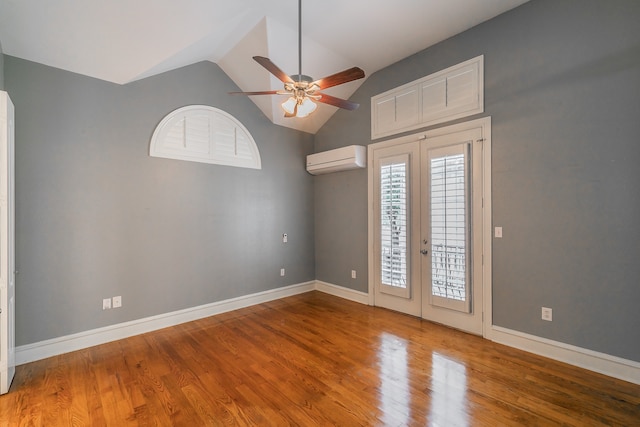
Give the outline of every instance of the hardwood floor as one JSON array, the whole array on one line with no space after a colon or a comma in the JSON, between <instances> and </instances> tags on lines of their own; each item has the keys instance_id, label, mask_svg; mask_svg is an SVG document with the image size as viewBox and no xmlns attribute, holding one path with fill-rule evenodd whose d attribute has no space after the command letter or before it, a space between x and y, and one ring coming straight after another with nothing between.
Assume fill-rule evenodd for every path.
<instances>
[{"instance_id":1,"label":"hardwood floor","mask_svg":"<svg viewBox=\"0 0 640 427\"><path fill-rule=\"evenodd\" d=\"M19 366L10 393L0 397L0 426L199 426L210 425L309 426L430 425L437 426L560 425L583 426L608 425L640 426L640 386L614 379L507 347L415 318L347 301L318 292L312 292Z\"/></svg>"}]
</instances>

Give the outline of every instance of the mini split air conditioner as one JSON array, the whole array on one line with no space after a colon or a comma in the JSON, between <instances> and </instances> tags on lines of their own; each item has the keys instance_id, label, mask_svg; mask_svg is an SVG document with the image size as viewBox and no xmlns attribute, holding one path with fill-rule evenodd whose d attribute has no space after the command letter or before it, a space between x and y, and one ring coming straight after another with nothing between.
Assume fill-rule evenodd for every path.
<instances>
[{"instance_id":1,"label":"mini split air conditioner","mask_svg":"<svg viewBox=\"0 0 640 427\"><path fill-rule=\"evenodd\" d=\"M336 149L309 155L307 157L307 171L311 174L316 175L352 169L362 168L366 168L366 146L352 145L345 147Z\"/></svg>"}]
</instances>

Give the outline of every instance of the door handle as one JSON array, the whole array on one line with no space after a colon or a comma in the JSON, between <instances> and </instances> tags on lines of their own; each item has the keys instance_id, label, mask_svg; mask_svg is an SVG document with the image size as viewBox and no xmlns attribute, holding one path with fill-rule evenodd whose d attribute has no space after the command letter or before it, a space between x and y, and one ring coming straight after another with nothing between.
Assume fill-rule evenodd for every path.
<instances>
[{"instance_id":1,"label":"door handle","mask_svg":"<svg viewBox=\"0 0 640 427\"><path fill-rule=\"evenodd\" d=\"M420 250L420 253L424 255L427 255L428 254L428 250L427 249L424 249Z\"/></svg>"}]
</instances>

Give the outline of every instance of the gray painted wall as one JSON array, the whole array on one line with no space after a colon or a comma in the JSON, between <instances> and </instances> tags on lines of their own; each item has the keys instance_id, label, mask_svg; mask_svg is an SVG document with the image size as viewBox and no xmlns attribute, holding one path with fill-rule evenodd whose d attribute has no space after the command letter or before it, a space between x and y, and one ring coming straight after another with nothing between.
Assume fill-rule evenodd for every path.
<instances>
[{"instance_id":1,"label":"gray painted wall","mask_svg":"<svg viewBox=\"0 0 640 427\"><path fill-rule=\"evenodd\" d=\"M492 116L493 223L504 228L504 238L493 241L493 321L496 325L640 362L640 262L640 190L640 25L640 1L599 1L535 0L389 67L369 77L352 99L362 104L356 112L339 112L315 137L316 152L345 145L370 143L370 97L379 93L484 53L485 59L485 116ZM316 177L316 271L318 280L366 291L366 170ZM553 322L541 321L541 306L553 307ZM347 270L353 265L360 272L357 281L349 278Z\"/></svg>"},{"instance_id":2,"label":"gray painted wall","mask_svg":"<svg viewBox=\"0 0 640 427\"><path fill-rule=\"evenodd\" d=\"M17 346L315 279L314 248L313 178L305 172L305 156L313 149L313 136L271 124L248 98L229 96L226 92L238 89L216 64L204 62L122 86L63 71L5 55L5 83L16 107L16 214L17 306L16 310ZM262 171L148 157L150 136L161 119L172 110L188 104L206 104L225 110L243 123L256 140L262 159ZM123 308L102 311L101 299L118 295L123 296ZM281 244L281 235L288 232L289 244ZM279 277L280 267L286 267L286 277Z\"/></svg>"}]
</instances>

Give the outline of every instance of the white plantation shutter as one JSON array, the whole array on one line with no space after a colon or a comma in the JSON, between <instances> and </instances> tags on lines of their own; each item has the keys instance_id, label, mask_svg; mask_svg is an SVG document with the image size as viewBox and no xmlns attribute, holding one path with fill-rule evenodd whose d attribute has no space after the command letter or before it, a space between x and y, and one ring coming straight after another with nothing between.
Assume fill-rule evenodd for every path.
<instances>
[{"instance_id":1,"label":"white plantation shutter","mask_svg":"<svg viewBox=\"0 0 640 427\"><path fill-rule=\"evenodd\" d=\"M380 168L380 210L381 280L383 285L402 288L407 288L408 266L407 260L408 242L408 173L408 161L383 163Z\"/></svg>"},{"instance_id":2,"label":"white plantation shutter","mask_svg":"<svg viewBox=\"0 0 640 427\"><path fill-rule=\"evenodd\" d=\"M371 98L371 134L374 139L453 120L473 115L484 111L484 59L482 55L382 93Z\"/></svg>"},{"instance_id":3,"label":"white plantation shutter","mask_svg":"<svg viewBox=\"0 0 640 427\"><path fill-rule=\"evenodd\" d=\"M211 148L209 142L209 136L211 131L210 121L208 115L199 114L188 116L184 118L185 126L184 142L190 152L199 153L211 153Z\"/></svg>"},{"instance_id":4,"label":"white plantation shutter","mask_svg":"<svg viewBox=\"0 0 640 427\"><path fill-rule=\"evenodd\" d=\"M467 242L468 230L467 157L464 146L446 148L447 153L437 151L432 154L430 160L431 245L432 273L432 295L438 297L461 301L467 301L468 277L468 247Z\"/></svg>"},{"instance_id":5,"label":"white plantation shutter","mask_svg":"<svg viewBox=\"0 0 640 427\"><path fill-rule=\"evenodd\" d=\"M192 105L175 110L166 116L159 124L153 134L150 146L150 156L248 168L261 169L261 158L256 144L249 132L241 123L228 113L210 106L198 105Z\"/></svg>"}]
</instances>

